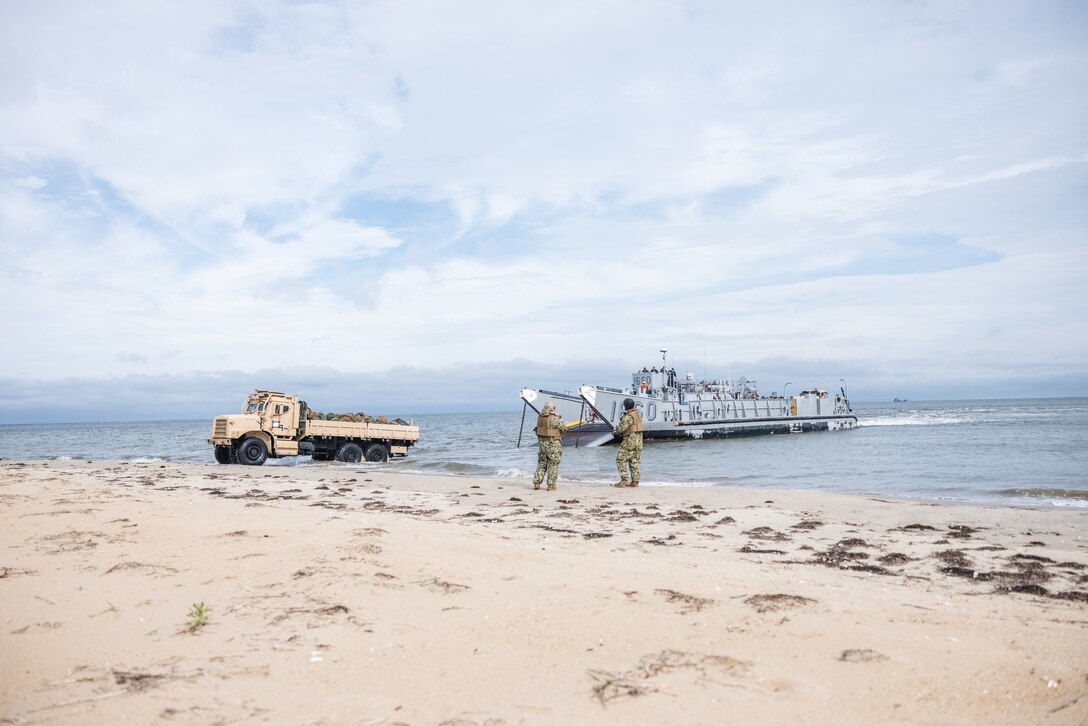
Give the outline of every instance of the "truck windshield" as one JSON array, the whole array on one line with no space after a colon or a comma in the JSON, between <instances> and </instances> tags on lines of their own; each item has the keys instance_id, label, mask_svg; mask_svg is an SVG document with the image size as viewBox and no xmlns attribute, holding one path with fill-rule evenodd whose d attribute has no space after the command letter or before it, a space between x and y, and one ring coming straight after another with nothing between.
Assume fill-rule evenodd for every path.
<instances>
[{"instance_id":1,"label":"truck windshield","mask_svg":"<svg viewBox=\"0 0 1088 726\"><path fill-rule=\"evenodd\" d=\"M250 400L245 407L244 413L264 412L267 405L265 401Z\"/></svg>"}]
</instances>

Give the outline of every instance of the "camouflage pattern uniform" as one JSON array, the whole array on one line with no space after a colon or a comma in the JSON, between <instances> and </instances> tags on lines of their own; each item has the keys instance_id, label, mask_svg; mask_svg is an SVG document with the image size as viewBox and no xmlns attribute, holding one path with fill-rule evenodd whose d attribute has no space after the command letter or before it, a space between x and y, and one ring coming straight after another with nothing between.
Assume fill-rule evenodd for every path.
<instances>
[{"instance_id":1,"label":"camouflage pattern uniform","mask_svg":"<svg viewBox=\"0 0 1088 726\"><path fill-rule=\"evenodd\" d=\"M562 420L554 411L554 406L549 403L544 406L538 417L536 432L538 436L538 464L533 479L534 489L540 489L542 483L547 475L547 487L549 491L556 489L559 465L562 457L562 448L561 435L563 428Z\"/></svg>"},{"instance_id":2,"label":"camouflage pattern uniform","mask_svg":"<svg viewBox=\"0 0 1088 726\"><path fill-rule=\"evenodd\" d=\"M643 447L642 422L641 417L635 409L627 409L616 428L616 434L623 436L616 459L617 466L620 476L620 481L615 486L624 486L637 487L640 479L640 460ZM630 480L628 476L628 467L630 471Z\"/></svg>"}]
</instances>

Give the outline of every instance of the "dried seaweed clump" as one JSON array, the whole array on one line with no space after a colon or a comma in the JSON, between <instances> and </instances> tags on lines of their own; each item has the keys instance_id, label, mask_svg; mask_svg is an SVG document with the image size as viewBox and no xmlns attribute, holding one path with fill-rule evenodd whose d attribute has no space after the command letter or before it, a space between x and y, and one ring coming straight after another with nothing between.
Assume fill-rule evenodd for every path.
<instances>
[{"instance_id":1,"label":"dried seaweed clump","mask_svg":"<svg viewBox=\"0 0 1088 726\"><path fill-rule=\"evenodd\" d=\"M681 611L685 613L698 612L713 604L714 600L681 593L670 589L656 589L655 592L660 595L664 596L669 603L682 603Z\"/></svg>"},{"instance_id":2,"label":"dried seaweed clump","mask_svg":"<svg viewBox=\"0 0 1088 726\"><path fill-rule=\"evenodd\" d=\"M746 535L753 539L781 542L782 541L790 541L790 536L766 526L761 526L742 532Z\"/></svg>"},{"instance_id":3,"label":"dried seaweed clump","mask_svg":"<svg viewBox=\"0 0 1088 726\"><path fill-rule=\"evenodd\" d=\"M838 660L845 662L877 662L887 660L887 656L870 649L849 649L843 651Z\"/></svg>"},{"instance_id":4,"label":"dried seaweed clump","mask_svg":"<svg viewBox=\"0 0 1088 726\"><path fill-rule=\"evenodd\" d=\"M744 602L758 612L763 613L802 607L818 601L806 597L788 594L758 594L746 598Z\"/></svg>"}]
</instances>

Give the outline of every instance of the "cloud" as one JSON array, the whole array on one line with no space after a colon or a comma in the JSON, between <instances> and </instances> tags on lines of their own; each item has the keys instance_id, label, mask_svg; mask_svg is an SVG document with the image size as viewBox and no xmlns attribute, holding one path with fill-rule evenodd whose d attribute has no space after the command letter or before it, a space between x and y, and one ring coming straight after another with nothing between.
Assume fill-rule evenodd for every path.
<instances>
[{"instance_id":1,"label":"cloud","mask_svg":"<svg viewBox=\"0 0 1088 726\"><path fill-rule=\"evenodd\" d=\"M662 346L724 363L805 355L881 372L873 380L903 380L939 363L948 381L1017 380L1020 372L1086 364L1083 289L1088 153L1081 130L1088 119L1088 61L1080 6L843 2L790 8L712 3L404 3L134 4L120 0L81 7L37 2L0 9L0 237L6 303L0 333L13 350L0 361L0 375L33 388L43 381L157 380L184 390L204 371L322 368L362 376L519 360L602 372L593 360L629 368ZM478 390L456 401L493 397L489 381L469 377Z\"/></svg>"}]
</instances>

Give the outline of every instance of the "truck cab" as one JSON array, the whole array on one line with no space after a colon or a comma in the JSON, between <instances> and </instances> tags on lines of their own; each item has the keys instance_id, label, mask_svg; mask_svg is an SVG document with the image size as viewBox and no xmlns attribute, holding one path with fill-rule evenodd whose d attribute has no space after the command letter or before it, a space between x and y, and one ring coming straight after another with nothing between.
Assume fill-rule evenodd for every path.
<instances>
[{"instance_id":1,"label":"truck cab","mask_svg":"<svg viewBox=\"0 0 1088 726\"><path fill-rule=\"evenodd\" d=\"M271 391L257 390L250 394L242 405L240 414L215 417L213 423L212 434L208 441L215 446L215 458L220 463L252 463L238 457L240 448L247 441L261 442L252 444L248 447L249 459L263 459L257 450L263 449L265 458L270 454L274 456L297 455L299 451L298 439L300 434L300 410L306 405L295 396Z\"/></svg>"},{"instance_id":2,"label":"truck cab","mask_svg":"<svg viewBox=\"0 0 1088 726\"><path fill-rule=\"evenodd\" d=\"M257 391L249 397L243 408L243 415L254 415L261 424L259 428L280 439L294 439L305 425L305 419L300 419L304 414L306 404L295 396L273 392Z\"/></svg>"}]
</instances>

